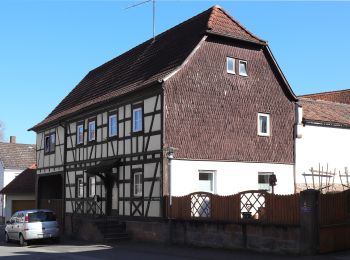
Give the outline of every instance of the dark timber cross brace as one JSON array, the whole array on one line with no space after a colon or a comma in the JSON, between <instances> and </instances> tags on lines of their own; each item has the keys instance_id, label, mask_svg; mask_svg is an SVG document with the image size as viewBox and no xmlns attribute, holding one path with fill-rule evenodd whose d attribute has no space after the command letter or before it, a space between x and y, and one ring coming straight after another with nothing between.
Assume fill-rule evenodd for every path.
<instances>
[{"instance_id":1,"label":"dark timber cross brace","mask_svg":"<svg viewBox=\"0 0 350 260\"><path fill-rule=\"evenodd\" d=\"M117 176L113 175L112 168L117 167L120 161L119 159L115 160L107 160L103 161L97 165L89 167L86 171L88 174L95 175L99 177L100 177L103 182L106 189L106 210L105 212L107 216L111 215L112 209L112 191L114 183L117 179Z\"/></svg>"}]
</instances>

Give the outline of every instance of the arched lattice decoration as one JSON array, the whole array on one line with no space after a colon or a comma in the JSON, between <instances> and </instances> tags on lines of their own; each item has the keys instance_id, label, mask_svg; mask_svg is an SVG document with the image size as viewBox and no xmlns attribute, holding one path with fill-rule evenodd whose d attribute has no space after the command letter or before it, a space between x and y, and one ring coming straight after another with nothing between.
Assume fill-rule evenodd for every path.
<instances>
[{"instance_id":1,"label":"arched lattice decoration","mask_svg":"<svg viewBox=\"0 0 350 260\"><path fill-rule=\"evenodd\" d=\"M240 204L241 218L244 219L258 219L264 214L265 210L265 199L266 193L265 191L257 190L249 190L251 191L247 191L239 193L240 195Z\"/></svg>"},{"instance_id":2,"label":"arched lattice decoration","mask_svg":"<svg viewBox=\"0 0 350 260\"><path fill-rule=\"evenodd\" d=\"M210 218L211 216L211 193L199 192L198 193L194 193L190 194L191 204L191 217L200 218Z\"/></svg>"}]
</instances>

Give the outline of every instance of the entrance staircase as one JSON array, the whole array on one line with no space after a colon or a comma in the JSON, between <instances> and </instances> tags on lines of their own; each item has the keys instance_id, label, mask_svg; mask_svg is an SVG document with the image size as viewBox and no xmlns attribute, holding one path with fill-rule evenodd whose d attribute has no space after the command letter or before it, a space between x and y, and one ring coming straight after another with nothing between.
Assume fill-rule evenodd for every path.
<instances>
[{"instance_id":1,"label":"entrance staircase","mask_svg":"<svg viewBox=\"0 0 350 260\"><path fill-rule=\"evenodd\" d=\"M95 222L96 225L100 232L103 236L103 240L106 242L114 242L121 241L129 239L129 236L126 231L126 226L124 222L120 222L119 220L111 218L107 218L103 221L99 221Z\"/></svg>"}]
</instances>

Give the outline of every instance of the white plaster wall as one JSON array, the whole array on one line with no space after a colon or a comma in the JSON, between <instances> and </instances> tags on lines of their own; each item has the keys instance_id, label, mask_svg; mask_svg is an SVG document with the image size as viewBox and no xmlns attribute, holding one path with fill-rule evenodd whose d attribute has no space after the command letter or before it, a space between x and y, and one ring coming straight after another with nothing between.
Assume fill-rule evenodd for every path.
<instances>
[{"instance_id":1,"label":"white plaster wall","mask_svg":"<svg viewBox=\"0 0 350 260\"><path fill-rule=\"evenodd\" d=\"M349 155L350 141L350 129L334 128L330 127L314 126L307 125L300 128L302 137L296 139L296 182L299 183L306 184L302 173L310 173L310 168L312 167L318 170L319 164L326 170L327 165L332 171L335 169L344 173L344 168L347 167L350 174L350 159ZM340 183L340 179L337 175L334 183Z\"/></svg>"},{"instance_id":2,"label":"white plaster wall","mask_svg":"<svg viewBox=\"0 0 350 260\"><path fill-rule=\"evenodd\" d=\"M20 174L23 170L13 169L4 169L1 165L0 167L0 189L1 189L9 184L16 176ZM6 205L6 195L0 195L3 196L2 201L0 196L0 206L1 204L0 211L0 216L4 216L5 209Z\"/></svg>"},{"instance_id":3,"label":"white plaster wall","mask_svg":"<svg viewBox=\"0 0 350 260\"><path fill-rule=\"evenodd\" d=\"M172 160L171 187L171 192L173 196L181 196L186 195L192 192L198 191L198 178L199 170L216 171L216 176L214 181L215 193L221 195L229 195L248 190L257 190L259 186L258 183L258 172L273 172L277 178L277 185L275 188L275 193L280 194L290 194L294 193L293 165L283 164L261 163L226 162L212 161L177 160Z\"/></svg>"},{"instance_id":4,"label":"white plaster wall","mask_svg":"<svg viewBox=\"0 0 350 260\"><path fill-rule=\"evenodd\" d=\"M11 194L6 196L6 205L4 209L5 220L7 221L8 220L11 218L12 210L12 200L35 200L35 195L11 195Z\"/></svg>"}]
</instances>

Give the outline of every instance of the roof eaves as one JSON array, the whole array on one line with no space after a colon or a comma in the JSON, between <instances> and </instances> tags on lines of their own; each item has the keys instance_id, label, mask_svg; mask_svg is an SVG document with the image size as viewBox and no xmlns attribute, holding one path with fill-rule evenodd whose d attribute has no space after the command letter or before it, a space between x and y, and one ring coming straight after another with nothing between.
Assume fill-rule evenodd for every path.
<instances>
[{"instance_id":1,"label":"roof eaves","mask_svg":"<svg viewBox=\"0 0 350 260\"><path fill-rule=\"evenodd\" d=\"M319 126L328 127L341 128L350 129L350 124L346 124L337 122L329 121L316 120L308 119L303 118L302 123L306 125Z\"/></svg>"},{"instance_id":2,"label":"roof eaves","mask_svg":"<svg viewBox=\"0 0 350 260\"><path fill-rule=\"evenodd\" d=\"M82 108L67 114L60 116L59 116L51 121L43 123L46 119L44 120L40 123L34 126L27 130L28 131L33 131L37 132L46 128L55 126L61 124L65 122L67 118L70 118L85 112L101 105L101 103L107 104L118 98L128 95L136 91L139 91L143 89L152 85L161 83L163 79L156 79L146 84L142 84L137 88L130 92L127 92L121 95L119 95L109 98L104 99L106 100L101 100L95 103L93 103L87 106L84 106L84 103L80 105Z\"/></svg>"},{"instance_id":3,"label":"roof eaves","mask_svg":"<svg viewBox=\"0 0 350 260\"><path fill-rule=\"evenodd\" d=\"M277 62L277 61L274 56L271 50L268 45L265 45L268 54L271 58L278 71L282 78L282 79L286 86L293 100L293 101L297 102L298 100L298 98L293 91L290 85L281 69Z\"/></svg>"}]
</instances>

